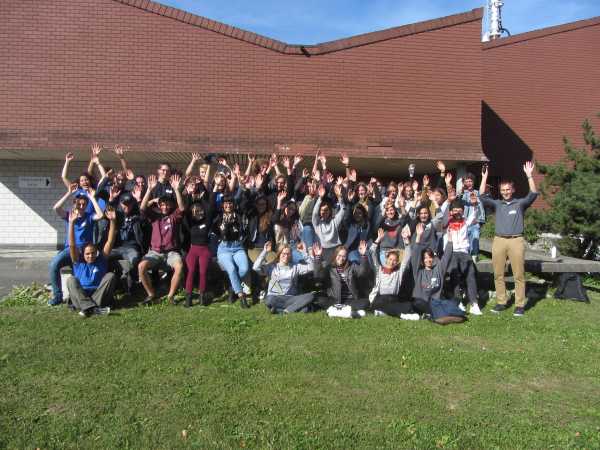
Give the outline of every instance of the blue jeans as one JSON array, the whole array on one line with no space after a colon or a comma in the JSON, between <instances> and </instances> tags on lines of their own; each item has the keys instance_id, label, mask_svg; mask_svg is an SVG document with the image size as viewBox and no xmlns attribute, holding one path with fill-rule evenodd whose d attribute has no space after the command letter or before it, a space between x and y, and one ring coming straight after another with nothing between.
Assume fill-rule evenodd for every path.
<instances>
[{"instance_id":1,"label":"blue jeans","mask_svg":"<svg viewBox=\"0 0 600 450\"><path fill-rule=\"evenodd\" d=\"M50 263L49 268L49 276L52 287L53 301L62 301L63 296L61 286L60 269L64 267L69 266L73 263L71 261L69 247L66 247L55 256Z\"/></svg>"},{"instance_id":2,"label":"blue jeans","mask_svg":"<svg viewBox=\"0 0 600 450\"><path fill-rule=\"evenodd\" d=\"M478 223L469 226L467 230L467 237L469 242L470 250L470 255L475 256L479 254L480 224Z\"/></svg>"},{"instance_id":3,"label":"blue jeans","mask_svg":"<svg viewBox=\"0 0 600 450\"><path fill-rule=\"evenodd\" d=\"M241 280L247 275L249 268L248 258L246 252L240 242L221 242L218 247L217 254L217 260L221 267L227 272L230 282L236 295L242 292Z\"/></svg>"},{"instance_id":4,"label":"blue jeans","mask_svg":"<svg viewBox=\"0 0 600 450\"><path fill-rule=\"evenodd\" d=\"M303 225L302 234L301 238L307 249L307 252L309 248L310 249L315 242L319 242L318 238L315 233L314 230L313 226L310 224L305 224L307 225Z\"/></svg>"}]
</instances>

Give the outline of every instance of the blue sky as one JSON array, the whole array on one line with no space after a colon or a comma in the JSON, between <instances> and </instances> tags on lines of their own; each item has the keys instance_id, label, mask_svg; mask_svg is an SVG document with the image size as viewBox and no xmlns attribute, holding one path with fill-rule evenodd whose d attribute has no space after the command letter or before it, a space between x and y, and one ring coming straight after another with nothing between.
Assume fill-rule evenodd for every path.
<instances>
[{"instance_id":1,"label":"blue sky","mask_svg":"<svg viewBox=\"0 0 600 450\"><path fill-rule=\"evenodd\" d=\"M470 10L484 5L486 0L298 0L219 0L158 0L159 2L292 44L313 44L367 32L421 21ZM600 0L504 0L505 5L502 11L503 26L514 34L600 15Z\"/></svg>"}]
</instances>

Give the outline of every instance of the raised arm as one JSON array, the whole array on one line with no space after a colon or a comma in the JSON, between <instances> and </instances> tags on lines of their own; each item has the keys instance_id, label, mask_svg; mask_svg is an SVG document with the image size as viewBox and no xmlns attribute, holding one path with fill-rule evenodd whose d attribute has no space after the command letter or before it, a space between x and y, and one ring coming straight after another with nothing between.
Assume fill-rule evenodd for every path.
<instances>
[{"instance_id":1,"label":"raised arm","mask_svg":"<svg viewBox=\"0 0 600 450\"><path fill-rule=\"evenodd\" d=\"M67 192L57 202L53 207L53 209L60 218L66 218L66 213L63 207L65 203L77 189L78 187L77 183L71 183L68 188Z\"/></svg>"},{"instance_id":2,"label":"raised arm","mask_svg":"<svg viewBox=\"0 0 600 450\"><path fill-rule=\"evenodd\" d=\"M326 194L326 190L325 190L324 186L320 185L318 189L318 198L314 206L312 213L312 221L313 227L317 228L319 224L320 220L320 207L324 198Z\"/></svg>"},{"instance_id":3,"label":"raised arm","mask_svg":"<svg viewBox=\"0 0 600 450\"><path fill-rule=\"evenodd\" d=\"M105 215L109 222L109 228L108 237L106 242L103 248L103 254L105 258L108 258L113 248L115 242L117 231L116 211L112 207L108 207L106 211Z\"/></svg>"},{"instance_id":4,"label":"raised arm","mask_svg":"<svg viewBox=\"0 0 600 450\"><path fill-rule=\"evenodd\" d=\"M121 166L128 180L135 180L135 173L129 168L126 160L124 155L125 151L123 147L119 145L115 145L113 151L119 159Z\"/></svg>"},{"instance_id":5,"label":"raised arm","mask_svg":"<svg viewBox=\"0 0 600 450\"><path fill-rule=\"evenodd\" d=\"M343 194L341 185L335 185L334 192L337 198L340 207L335 216L333 220L335 225L339 228L343 222L345 216L346 204Z\"/></svg>"},{"instance_id":6,"label":"raised arm","mask_svg":"<svg viewBox=\"0 0 600 450\"><path fill-rule=\"evenodd\" d=\"M263 249L255 261L253 265L253 270L258 273L262 275L268 276L270 271L266 269L266 257L268 253L272 251L272 244L269 240L265 244Z\"/></svg>"},{"instance_id":7,"label":"raised arm","mask_svg":"<svg viewBox=\"0 0 600 450\"><path fill-rule=\"evenodd\" d=\"M482 170L481 174L482 174L480 187L479 190L479 194L482 195L485 193L487 185L488 173L488 165L484 164L482 168Z\"/></svg>"},{"instance_id":8,"label":"raised arm","mask_svg":"<svg viewBox=\"0 0 600 450\"><path fill-rule=\"evenodd\" d=\"M384 237L385 233L383 229L379 228L377 233L377 237L371 246L371 259L375 269L379 269L381 264L380 265L379 252L379 246Z\"/></svg>"},{"instance_id":9,"label":"raised arm","mask_svg":"<svg viewBox=\"0 0 600 450\"><path fill-rule=\"evenodd\" d=\"M91 150L91 156L90 161L88 165L88 173L92 173L94 164L98 167L101 177L104 177L106 174L106 172L100 161L99 156L103 148L98 144L93 144Z\"/></svg>"},{"instance_id":10,"label":"raised arm","mask_svg":"<svg viewBox=\"0 0 600 450\"><path fill-rule=\"evenodd\" d=\"M96 192L94 189L90 189L87 194L89 200L92 204L94 209L95 214L93 218L94 221L98 221L102 219L104 216L104 214L96 199Z\"/></svg>"},{"instance_id":11,"label":"raised arm","mask_svg":"<svg viewBox=\"0 0 600 450\"><path fill-rule=\"evenodd\" d=\"M269 173L271 169L274 169L275 171L276 176L279 176L281 173L278 164L278 158L276 153L274 153L270 155L268 168L267 173Z\"/></svg>"},{"instance_id":12,"label":"raised arm","mask_svg":"<svg viewBox=\"0 0 600 450\"><path fill-rule=\"evenodd\" d=\"M534 163L531 161L529 161L524 164L523 169L527 177L529 189L529 191L533 193L537 193L537 190L533 176L533 172L535 167Z\"/></svg>"},{"instance_id":13,"label":"raised arm","mask_svg":"<svg viewBox=\"0 0 600 450\"><path fill-rule=\"evenodd\" d=\"M452 234L447 232L447 241L446 245L444 249L444 253L440 262L440 267L442 272L442 276L444 276L449 266L452 256L453 251Z\"/></svg>"},{"instance_id":14,"label":"raised arm","mask_svg":"<svg viewBox=\"0 0 600 450\"><path fill-rule=\"evenodd\" d=\"M170 178L170 183L172 187L176 197L178 209L181 211L185 211L186 206L181 193L180 186L181 180L181 176L177 175L172 175Z\"/></svg>"},{"instance_id":15,"label":"raised arm","mask_svg":"<svg viewBox=\"0 0 600 450\"><path fill-rule=\"evenodd\" d=\"M76 246L75 235L75 230L74 232L75 225L75 221L79 218L80 214L78 210L74 208L70 213L68 218L69 220L69 229L68 234L69 234L68 238L69 242L69 253L72 263L76 263L79 258L79 251Z\"/></svg>"},{"instance_id":16,"label":"raised arm","mask_svg":"<svg viewBox=\"0 0 600 450\"><path fill-rule=\"evenodd\" d=\"M254 166L254 164L256 160L256 156L254 155L249 154L247 155L248 163L245 172L245 176L247 177L251 175L252 174L252 170Z\"/></svg>"},{"instance_id":17,"label":"raised arm","mask_svg":"<svg viewBox=\"0 0 600 450\"><path fill-rule=\"evenodd\" d=\"M200 160L201 156L199 153L192 153L191 161L190 162L185 171L185 175L186 177L190 177L193 173L194 168L196 163Z\"/></svg>"},{"instance_id":18,"label":"raised arm","mask_svg":"<svg viewBox=\"0 0 600 450\"><path fill-rule=\"evenodd\" d=\"M63 182L63 183L67 189L70 189L71 182L68 178L68 170L70 163L74 158L74 154L70 152L65 155L65 161L61 174L61 178Z\"/></svg>"},{"instance_id":19,"label":"raised arm","mask_svg":"<svg viewBox=\"0 0 600 450\"><path fill-rule=\"evenodd\" d=\"M148 186L148 187L140 205L140 209L141 211L145 211L147 209L151 194L152 190L156 187L157 183L157 178L155 175L151 175L147 178Z\"/></svg>"}]
</instances>

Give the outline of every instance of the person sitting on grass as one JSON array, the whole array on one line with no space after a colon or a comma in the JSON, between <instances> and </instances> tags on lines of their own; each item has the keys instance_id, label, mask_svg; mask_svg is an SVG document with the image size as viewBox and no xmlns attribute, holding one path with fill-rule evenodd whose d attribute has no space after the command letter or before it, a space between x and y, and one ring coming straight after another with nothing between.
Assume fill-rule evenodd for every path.
<instances>
[{"instance_id":1,"label":"person sitting on grass","mask_svg":"<svg viewBox=\"0 0 600 450\"><path fill-rule=\"evenodd\" d=\"M181 176L173 175L170 179L171 191L175 193L177 201L177 208L175 208L171 197L167 195L157 198L158 209L149 208L151 196L157 185L157 177L152 175L147 178L149 186L140 206L142 216L151 221L152 229L150 248L148 252L143 258L138 267L139 276L147 295L144 304L152 304L156 299L156 293L149 276L148 271L166 265L173 269L170 287L167 297L170 303L174 304L174 296L179 286L183 271L183 261L180 253L179 230L185 208L180 188Z\"/></svg>"},{"instance_id":2,"label":"person sitting on grass","mask_svg":"<svg viewBox=\"0 0 600 450\"><path fill-rule=\"evenodd\" d=\"M253 270L269 278L266 296L264 302L267 307L273 313L309 312L315 295L311 292L299 295L297 283L299 277L313 271L314 264L312 257L306 253L303 244L299 243L299 248L303 255L303 259L306 263L292 264L292 248L288 245L279 246L275 263L266 264L266 257L272 250L272 244L269 240L264 246L263 250L254 263Z\"/></svg>"},{"instance_id":3,"label":"person sitting on grass","mask_svg":"<svg viewBox=\"0 0 600 450\"><path fill-rule=\"evenodd\" d=\"M465 318L464 312L460 310L455 300L442 299L445 278L453 253L452 233L447 233L447 240L441 261L436 258L433 249L422 244L422 239L425 233L425 226L420 222L416 227L416 237L412 250L411 263L414 280L413 297L413 302L416 309L423 313L429 314L436 323L443 324L464 322Z\"/></svg>"},{"instance_id":4,"label":"person sitting on grass","mask_svg":"<svg viewBox=\"0 0 600 450\"><path fill-rule=\"evenodd\" d=\"M339 246L335 249L331 262L323 258L323 250L319 244L314 243L313 250L315 260L314 267L314 278L322 281L326 290L326 297L319 297L316 302L320 308L327 309L334 305L350 305L353 311L365 311L369 305L369 300L361 295L360 282L370 272L370 267L367 252L368 247L366 241L360 241L358 248L361 263L353 263L348 260L348 251L344 246Z\"/></svg>"},{"instance_id":5,"label":"person sitting on grass","mask_svg":"<svg viewBox=\"0 0 600 450\"><path fill-rule=\"evenodd\" d=\"M72 183L64 196L55 204L53 208L57 215L66 221L67 235L65 241L65 248L56 255L52 260L49 266L49 276L52 288L52 299L47 303L51 306L56 306L63 302L60 273L61 268L71 264L69 257L69 247L68 225L69 214L62 208L70 197L74 196L72 209L79 212L74 224L75 238L76 246L81 247L88 243L92 243L94 236L94 223L104 217L103 213L98 203L95 198L95 192L90 186L86 192L77 194L79 187L77 183ZM94 212L90 212L88 206L91 202Z\"/></svg>"},{"instance_id":6,"label":"person sitting on grass","mask_svg":"<svg viewBox=\"0 0 600 450\"><path fill-rule=\"evenodd\" d=\"M79 311L79 315L85 318L93 314L105 315L110 313L110 306L113 302L117 282L115 274L107 271L107 261L116 238L116 215L113 209L107 209L106 216L110 223L107 240L100 253L94 244L88 243L79 249L77 245L75 229L76 222L84 216L85 212L76 208L71 211L69 218L69 253L73 266L73 276L68 278L67 285L70 298L74 308Z\"/></svg>"},{"instance_id":7,"label":"person sitting on grass","mask_svg":"<svg viewBox=\"0 0 600 450\"><path fill-rule=\"evenodd\" d=\"M369 296L370 304L370 308L377 315L389 315L399 317L406 320L419 320L419 315L415 313L411 299L403 298L401 292L406 264L401 264L401 255L399 250L393 249L386 251L384 265L380 264L379 256L380 252L379 247L381 242L384 238L385 234L384 230L380 228L376 239L371 247L372 262L375 266L376 274L375 284ZM407 231L403 231L402 238L408 240L409 236ZM410 247L406 250L411 251ZM410 253L405 254L407 257Z\"/></svg>"},{"instance_id":8,"label":"person sitting on grass","mask_svg":"<svg viewBox=\"0 0 600 450\"><path fill-rule=\"evenodd\" d=\"M480 199L484 206L494 209L496 213L495 226L495 235L492 246L492 261L497 302L492 312L499 313L507 309L507 297L504 276L507 256L510 263L515 283L515 307L513 315L519 317L524 315L526 302L525 287L525 269L524 265L525 251L525 241L523 237L524 227L524 216L526 209L530 207L536 199L538 195L533 177L534 163L528 160L522 168L528 179L529 193L523 198L513 198L515 190L513 181L505 180L500 182L500 189L501 199L497 200L492 199L486 191L487 185L488 169L485 165L483 169L480 190Z\"/></svg>"}]
</instances>

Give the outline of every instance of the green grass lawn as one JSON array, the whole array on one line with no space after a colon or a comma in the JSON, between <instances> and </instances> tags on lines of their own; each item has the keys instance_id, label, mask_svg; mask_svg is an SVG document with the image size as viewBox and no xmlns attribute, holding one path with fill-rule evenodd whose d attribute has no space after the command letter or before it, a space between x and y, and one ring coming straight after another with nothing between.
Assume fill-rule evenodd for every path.
<instances>
[{"instance_id":1,"label":"green grass lawn","mask_svg":"<svg viewBox=\"0 0 600 450\"><path fill-rule=\"evenodd\" d=\"M275 448L314 449L325 448L600 448L600 294L594 293L590 304L543 299L520 320L507 313L497 317L488 312L462 325L443 327L429 323L370 317L359 320L329 319L323 314L272 316L260 305L246 311L224 303L188 309L178 306L120 309L109 316L81 319L63 307L49 308L28 300L0 304L0 448Z\"/></svg>"}]
</instances>

